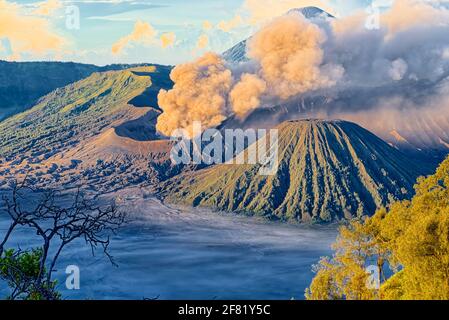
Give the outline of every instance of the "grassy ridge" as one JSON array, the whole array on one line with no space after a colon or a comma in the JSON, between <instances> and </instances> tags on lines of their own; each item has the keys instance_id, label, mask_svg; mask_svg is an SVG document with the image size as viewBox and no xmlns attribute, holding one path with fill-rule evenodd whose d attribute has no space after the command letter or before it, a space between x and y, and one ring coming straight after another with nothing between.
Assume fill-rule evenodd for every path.
<instances>
[{"instance_id":1,"label":"grassy ridge","mask_svg":"<svg viewBox=\"0 0 449 320\"><path fill-rule=\"evenodd\" d=\"M34 106L38 101L38 99L56 89L85 78L96 72L102 72L129 68L132 66L120 65L110 65L102 67L93 65L69 62L12 62L0 61L0 120L4 118L24 111Z\"/></svg>"},{"instance_id":2,"label":"grassy ridge","mask_svg":"<svg viewBox=\"0 0 449 320\"><path fill-rule=\"evenodd\" d=\"M42 98L38 104L29 110L0 122L0 157L9 160L16 158L35 157L47 157L62 150L67 149L90 136L95 135L118 122L122 123L132 116L132 109L138 109L128 104L131 100L144 93L150 88L157 91L160 86L159 82L167 83L170 68L140 67L133 69L95 73L87 78L54 91Z\"/></svg>"}]
</instances>

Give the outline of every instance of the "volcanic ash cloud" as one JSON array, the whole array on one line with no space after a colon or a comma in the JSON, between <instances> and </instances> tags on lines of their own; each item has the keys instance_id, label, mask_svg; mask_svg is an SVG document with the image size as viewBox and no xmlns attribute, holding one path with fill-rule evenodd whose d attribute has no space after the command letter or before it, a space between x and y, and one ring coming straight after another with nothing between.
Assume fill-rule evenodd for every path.
<instances>
[{"instance_id":1,"label":"volcanic ash cloud","mask_svg":"<svg viewBox=\"0 0 449 320\"><path fill-rule=\"evenodd\" d=\"M216 126L232 114L242 119L257 108L269 107L303 97L325 97L332 102L313 112L324 112L331 117L339 115L388 107L398 109L405 115L410 108L433 108L436 95L445 102L448 92L439 90L449 84L449 10L435 4L412 0L397 0L389 10L380 14L378 28L371 29L366 26L369 17L363 11L341 19L325 19L319 18L308 20L297 11L274 19L259 30L247 43L248 62L234 64L226 62L218 55L209 53L196 61L176 67L172 75L175 85L173 90L160 92L159 104L165 113L158 120L158 130L166 135L179 128L188 129L194 121L201 121L204 128ZM393 100L405 102L401 105L389 103ZM444 117L449 115L449 107L445 107Z\"/></svg>"},{"instance_id":2,"label":"volcanic ash cloud","mask_svg":"<svg viewBox=\"0 0 449 320\"><path fill-rule=\"evenodd\" d=\"M200 121L204 127L214 127L218 125L226 118L227 114L226 110L228 95L232 85L233 79L231 71L225 67L225 63L219 55L211 53L207 53L202 57L190 63L182 64L173 69L171 77L175 84L172 90L161 90L158 96L158 102L164 113L158 118L157 127L158 131L168 136L172 135L173 131L177 129L185 129L190 136L192 133L192 124L196 121Z\"/></svg>"},{"instance_id":3,"label":"volcanic ash cloud","mask_svg":"<svg viewBox=\"0 0 449 320\"><path fill-rule=\"evenodd\" d=\"M243 118L247 115L252 111L260 106L261 102L261 97L263 93L267 90L267 85L265 81L261 79L257 76L253 74L244 73L241 77L240 81L236 84L230 94L231 103L233 112L240 118Z\"/></svg>"},{"instance_id":4,"label":"volcanic ash cloud","mask_svg":"<svg viewBox=\"0 0 449 320\"><path fill-rule=\"evenodd\" d=\"M335 76L341 75L342 70L335 66L336 73L328 73L329 66L323 66L323 57L324 53L321 46L325 41L327 35L316 25L311 23L298 13L276 18L272 23L262 28L253 38L249 44L249 57L260 64L260 76L267 82L272 95L284 99L309 91L330 86L335 84Z\"/></svg>"},{"instance_id":5,"label":"volcanic ash cloud","mask_svg":"<svg viewBox=\"0 0 449 320\"><path fill-rule=\"evenodd\" d=\"M196 61L178 66L173 70L171 77L175 84L174 89L167 91L162 90L159 95L159 105L165 113L159 117L157 128L162 134L169 135L176 129L185 129L190 132L192 123L201 120L203 128L213 127L218 125L229 116L234 114L242 118L253 110L262 106L264 101L283 100L302 93L334 85L343 72L341 68L323 64L323 52L320 46L325 40L325 35L319 27L311 23L298 13L276 19L259 31L249 45L249 54L252 60L245 66L227 66L219 55L208 53Z\"/></svg>"}]
</instances>

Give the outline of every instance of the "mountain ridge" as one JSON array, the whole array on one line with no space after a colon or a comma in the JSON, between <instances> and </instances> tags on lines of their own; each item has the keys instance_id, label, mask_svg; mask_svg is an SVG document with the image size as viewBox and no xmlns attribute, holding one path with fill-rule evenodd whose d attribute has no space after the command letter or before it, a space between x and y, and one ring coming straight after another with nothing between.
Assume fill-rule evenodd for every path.
<instances>
[{"instance_id":1,"label":"mountain ridge","mask_svg":"<svg viewBox=\"0 0 449 320\"><path fill-rule=\"evenodd\" d=\"M25 62L11 62L0 60L0 121L8 117L27 110L37 104L42 97L50 93L54 90L86 78L96 72L117 71L137 67L149 66L152 64L138 64L134 65L116 64L101 66L90 64L71 62L51 62L47 61Z\"/></svg>"},{"instance_id":2,"label":"mountain ridge","mask_svg":"<svg viewBox=\"0 0 449 320\"><path fill-rule=\"evenodd\" d=\"M0 123L0 169L1 185L8 180L28 175L35 185L71 185L85 181L86 186L106 191L124 184L139 184L158 178L151 163L151 158L161 158L155 165L165 165L164 159L168 159L169 141L160 141L155 129L156 119L161 112L156 101L147 99L148 95L153 95L162 88L167 89L172 85L169 75L171 67L152 66L94 73L89 77L55 90L40 99L38 104L25 112L9 117Z\"/></svg>"}]
</instances>

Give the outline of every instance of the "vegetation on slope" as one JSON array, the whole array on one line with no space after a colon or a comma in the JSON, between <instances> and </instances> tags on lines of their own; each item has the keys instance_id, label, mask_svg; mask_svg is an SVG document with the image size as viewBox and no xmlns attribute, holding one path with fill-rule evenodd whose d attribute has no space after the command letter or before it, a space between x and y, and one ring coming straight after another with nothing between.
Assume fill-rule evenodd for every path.
<instances>
[{"instance_id":1,"label":"vegetation on slope","mask_svg":"<svg viewBox=\"0 0 449 320\"><path fill-rule=\"evenodd\" d=\"M169 149L169 142L149 140L157 139L155 127L157 117L160 113L155 96L161 88L167 89L173 85L169 77L171 67L157 66L142 66L123 70L94 73L90 77L56 90L41 99L39 103L31 109L0 122L0 188L11 183L14 179L26 177L35 187L62 187L66 189L80 187L102 193L130 186L154 184L158 182L160 177L171 172L171 167L163 171L159 168L168 166L170 159L166 154ZM162 157L157 162L151 157Z\"/></svg>"},{"instance_id":2,"label":"vegetation on slope","mask_svg":"<svg viewBox=\"0 0 449 320\"><path fill-rule=\"evenodd\" d=\"M68 62L12 62L0 61L0 120L5 117L25 111L36 104L40 98L56 89L85 78L96 72L101 72L124 69L131 67L124 65L111 65L103 67L92 65Z\"/></svg>"},{"instance_id":3,"label":"vegetation on slope","mask_svg":"<svg viewBox=\"0 0 449 320\"><path fill-rule=\"evenodd\" d=\"M392 201L411 197L415 180L425 169L419 167L400 152L366 130L355 124L342 121L300 120L285 122L279 126L279 168L276 174L271 176L258 175L259 165L219 165L196 172L183 174L168 181L164 186L163 194L168 202L216 208L220 210L251 214L287 221L302 221L329 222L374 213L376 209Z\"/></svg>"},{"instance_id":4,"label":"vegetation on slope","mask_svg":"<svg viewBox=\"0 0 449 320\"><path fill-rule=\"evenodd\" d=\"M341 228L339 237L334 247L336 251L332 258L324 258L316 268L317 273L306 295L308 299L433 299L449 299L449 158L440 165L435 174L426 178L420 178L416 186L416 194L411 201L396 202L388 209L379 209L374 216L360 221L353 221L347 226ZM371 280L365 269L372 264L376 265L378 272L377 286L366 286ZM387 267L393 271L391 276L387 276Z\"/></svg>"},{"instance_id":5,"label":"vegetation on slope","mask_svg":"<svg viewBox=\"0 0 449 320\"><path fill-rule=\"evenodd\" d=\"M159 70L154 67L141 67L119 71L112 71L92 74L90 77L56 90L42 98L36 106L25 112L9 118L0 123L0 158L4 158L8 161L18 157L22 159L39 157L48 158L53 154L69 148L87 138L98 134L108 127L133 119L136 115L130 110L139 109L129 104L131 100L144 93L151 87L161 88L158 81L165 83L169 72L169 68Z\"/></svg>"}]
</instances>

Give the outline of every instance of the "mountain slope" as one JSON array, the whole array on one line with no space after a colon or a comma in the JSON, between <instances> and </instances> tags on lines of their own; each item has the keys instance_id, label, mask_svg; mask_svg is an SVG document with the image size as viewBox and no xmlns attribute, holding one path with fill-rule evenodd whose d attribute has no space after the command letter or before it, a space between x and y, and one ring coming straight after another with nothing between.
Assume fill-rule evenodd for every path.
<instances>
[{"instance_id":1,"label":"mountain slope","mask_svg":"<svg viewBox=\"0 0 449 320\"><path fill-rule=\"evenodd\" d=\"M246 61L247 59L246 54L247 44L249 39L240 42L233 47L229 49L222 54L224 59L229 62L234 62L234 63ZM311 6L307 7L292 9L286 13L289 14L298 12L302 14L305 18L309 19L322 18L320 17L327 18L333 18L333 16L319 8Z\"/></svg>"},{"instance_id":2,"label":"mountain slope","mask_svg":"<svg viewBox=\"0 0 449 320\"><path fill-rule=\"evenodd\" d=\"M279 171L273 176L258 176L259 165L219 165L192 173L187 173L166 182L162 194L167 201L191 205L212 207L221 210L260 215L274 219L293 221L332 221L373 213L376 209L394 199L401 199L411 197L416 179L425 170L416 165L400 152L366 130L353 123L342 121L300 120L284 122L279 127Z\"/></svg>"},{"instance_id":3,"label":"mountain slope","mask_svg":"<svg viewBox=\"0 0 449 320\"><path fill-rule=\"evenodd\" d=\"M28 109L36 104L40 98L56 89L85 78L96 72L101 72L126 69L135 66L123 65L110 65L102 67L86 64L67 62L12 62L0 61L0 121L6 117L19 113Z\"/></svg>"},{"instance_id":4,"label":"mountain slope","mask_svg":"<svg viewBox=\"0 0 449 320\"><path fill-rule=\"evenodd\" d=\"M79 138L94 134L105 125L114 122L114 119L120 119L123 106L134 97L142 93L151 83L150 77L137 77L130 71L123 72L114 72L96 73L89 77L76 83L57 90L42 98L39 104L24 113L14 116L0 123L0 131L2 138L0 145L1 155L7 158L20 154L44 153L45 149L58 150L75 137Z\"/></svg>"},{"instance_id":5,"label":"mountain slope","mask_svg":"<svg viewBox=\"0 0 449 320\"><path fill-rule=\"evenodd\" d=\"M299 96L295 96L276 105L256 109L242 121L234 117L226 120L222 127L257 128L269 128L275 126L284 121L302 118L313 118L342 119L358 123L403 152L417 160L431 162L435 168L449 153L449 120L447 103L433 101L438 92L443 92L447 85L449 73L443 70L440 76L427 79L412 80L406 79L392 83L379 84L375 86L361 81L346 88L337 87L328 91L310 92ZM287 14L294 12L300 12L307 18L315 22L336 18L315 6L290 10ZM246 53L247 40L238 44L224 53L224 58L230 62L241 62L247 60ZM407 97L407 102L396 103L399 97ZM350 69L355 61L342 66ZM390 103L401 105L396 107L389 106Z\"/></svg>"},{"instance_id":6,"label":"mountain slope","mask_svg":"<svg viewBox=\"0 0 449 320\"><path fill-rule=\"evenodd\" d=\"M29 173L36 183L49 184L53 182L68 183L77 179L87 179L100 185L99 180L111 184L122 182L111 178L114 173L122 173L121 180L144 181L150 172L148 159L159 154L167 154L167 143L149 141L157 139L155 128L156 119L160 112L154 96L162 88L166 89L173 86L169 77L170 67L154 66L133 68L119 71L111 71L93 74L87 78L54 91L41 99L37 105L27 111L9 118L0 123L0 177L11 178L18 177L22 174ZM157 154L150 154L153 148Z\"/></svg>"},{"instance_id":7,"label":"mountain slope","mask_svg":"<svg viewBox=\"0 0 449 320\"><path fill-rule=\"evenodd\" d=\"M222 126L226 128L271 128L284 121L302 118L313 118L317 117L331 119L342 119L355 122L372 132L399 150L414 158L431 162L435 167L449 154L449 117L447 111L447 106L438 107L434 110L427 108L413 108L401 110L392 108L386 110L377 108L380 100L389 98L393 100L398 92L411 99L416 100L418 106L420 100L425 98L429 93L431 87L439 83L429 83L422 81L410 86L402 84L366 88L362 85L358 88L353 88L329 95L305 96L294 97L273 107L256 109L242 121L235 117L228 118Z\"/></svg>"}]
</instances>

